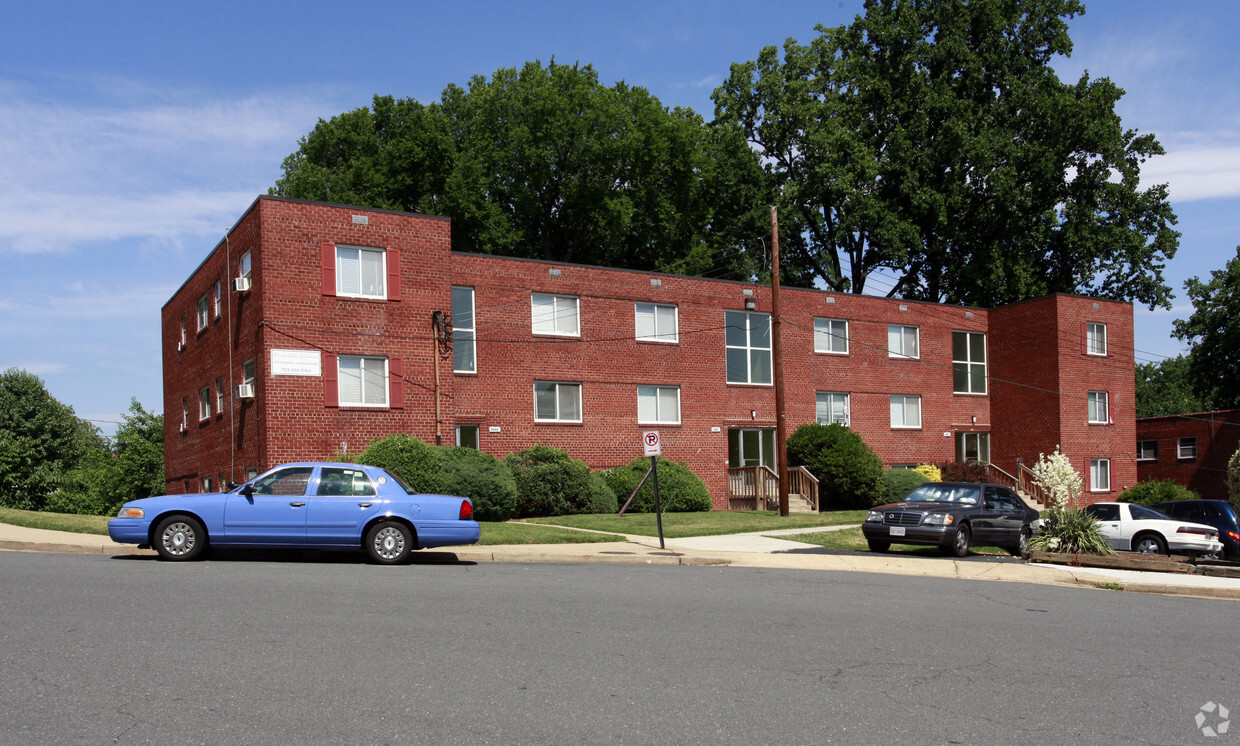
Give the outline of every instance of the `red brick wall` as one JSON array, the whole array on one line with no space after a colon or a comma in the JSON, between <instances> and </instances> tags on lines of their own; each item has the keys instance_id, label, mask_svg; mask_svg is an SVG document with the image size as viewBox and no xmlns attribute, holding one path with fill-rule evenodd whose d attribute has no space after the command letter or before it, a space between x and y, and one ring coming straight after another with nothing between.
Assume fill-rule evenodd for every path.
<instances>
[{"instance_id":1,"label":"red brick wall","mask_svg":"<svg viewBox=\"0 0 1240 746\"><path fill-rule=\"evenodd\" d=\"M1227 410L1173 416L1142 418L1136 420L1136 441L1157 440L1157 459L1137 461L1137 470L1140 481L1156 480L1169 480L1186 486L1207 499L1229 499L1226 486L1226 470L1228 461L1240 446L1240 410ZM1180 458L1178 448L1179 438L1196 437L1197 455L1191 458Z\"/></svg>"}]
</instances>

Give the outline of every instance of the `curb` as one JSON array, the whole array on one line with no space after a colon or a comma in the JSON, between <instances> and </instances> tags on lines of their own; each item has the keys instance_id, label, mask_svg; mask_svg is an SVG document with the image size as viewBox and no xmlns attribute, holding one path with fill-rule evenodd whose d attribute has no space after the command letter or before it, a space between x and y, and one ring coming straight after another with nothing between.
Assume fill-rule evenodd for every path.
<instances>
[{"instance_id":1,"label":"curb","mask_svg":"<svg viewBox=\"0 0 1240 746\"><path fill-rule=\"evenodd\" d=\"M77 544L66 544L9 540L0 540L0 550L31 552L64 553L75 554L135 555L150 556L156 555L155 550L141 550L134 546L118 544L110 546L101 544L96 546Z\"/></svg>"}]
</instances>

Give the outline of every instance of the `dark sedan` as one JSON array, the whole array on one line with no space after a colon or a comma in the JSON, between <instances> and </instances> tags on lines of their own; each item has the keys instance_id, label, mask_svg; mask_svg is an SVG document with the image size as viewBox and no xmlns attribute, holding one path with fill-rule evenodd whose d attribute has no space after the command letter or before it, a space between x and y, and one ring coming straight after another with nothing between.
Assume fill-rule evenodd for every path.
<instances>
[{"instance_id":1,"label":"dark sedan","mask_svg":"<svg viewBox=\"0 0 1240 746\"><path fill-rule=\"evenodd\" d=\"M1027 506L1011 488L996 484L929 482L917 487L900 502L870 509L862 529L870 549L877 552L887 551L892 543L939 546L943 554L965 557L972 545L1005 547L1015 555L1025 553L1032 530L1031 524L1039 518L1038 512Z\"/></svg>"}]
</instances>

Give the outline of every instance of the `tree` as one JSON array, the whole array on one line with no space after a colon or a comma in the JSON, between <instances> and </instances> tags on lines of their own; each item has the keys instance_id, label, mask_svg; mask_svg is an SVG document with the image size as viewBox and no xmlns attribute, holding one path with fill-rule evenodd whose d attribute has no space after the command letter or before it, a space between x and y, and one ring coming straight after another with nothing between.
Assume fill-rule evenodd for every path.
<instances>
[{"instance_id":1,"label":"tree","mask_svg":"<svg viewBox=\"0 0 1240 746\"><path fill-rule=\"evenodd\" d=\"M788 461L791 466L804 465L819 481L820 505L826 509L864 509L881 503L884 496L884 487L882 479L883 463L857 433L838 423L826 425L814 423L800 426L787 440Z\"/></svg>"},{"instance_id":2,"label":"tree","mask_svg":"<svg viewBox=\"0 0 1240 746\"><path fill-rule=\"evenodd\" d=\"M1230 501L1236 505L1240 505L1240 449L1237 450L1228 461L1226 482Z\"/></svg>"},{"instance_id":3,"label":"tree","mask_svg":"<svg viewBox=\"0 0 1240 746\"><path fill-rule=\"evenodd\" d=\"M123 502L163 494L165 489L163 415L147 412L134 397L113 438L109 441L100 440L97 446L92 446L75 466L65 472L59 491L48 499L47 509L57 512L105 515L113 513Z\"/></svg>"},{"instance_id":4,"label":"tree","mask_svg":"<svg viewBox=\"0 0 1240 746\"><path fill-rule=\"evenodd\" d=\"M76 465L91 448L100 444L101 440L97 430L88 423L78 419L71 408L52 397L39 377L23 370L11 368L0 374L0 506L33 510L42 509L59 486L65 472Z\"/></svg>"},{"instance_id":5,"label":"tree","mask_svg":"<svg viewBox=\"0 0 1240 746\"><path fill-rule=\"evenodd\" d=\"M1137 417L1161 416L1206 411L1212 409L1210 401L1199 396L1194 392L1190 373L1191 357L1177 356L1154 363L1137 363L1136 368L1136 401Z\"/></svg>"},{"instance_id":6,"label":"tree","mask_svg":"<svg viewBox=\"0 0 1240 746\"><path fill-rule=\"evenodd\" d=\"M1188 370L1194 392L1204 401L1219 409L1240 408L1240 377L1235 374L1240 368L1240 246L1222 270L1211 271L1211 281L1204 283L1194 276L1185 282L1185 289L1195 309L1187 320L1176 320L1173 325L1173 335L1191 345Z\"/></svg>"},{"instance_id":7,"label":"tree","mask_svg":"<svg viewBox=\"0 0 1240 746\"><path fill-rule=\"evenodd\" d=\"M1081 474L1074 469L1068 457L1060 452L1057 445L1055 450L1049 457L1042 453L1032 469L1034 480L1046 494L1051 510L1062 511L1069 506L1078 503L1081 495L1083 482Z\"/></svg>"},{"instance_id":8,"label":"tree","mask_svg":"<svg viewBox=\"0 0 1240 746\"><path fill-rule=\"evenodd\" d=\"M1168 307L1171 295L1161 271L1179 244L1165 185L1139 189L1140 163L1164 151L1154 138L1124 128L1113 108L1124 92L1106 78L1061 83L1050 62L1072 51L1066 20L1084 11L1077 0L866 0L865 13L848 26L816 27L821 35L805 47L790 38L782 48L764 47L756 60L733 65L727 81L713 93L718 121L739 126L763 157L771 198L779 207L788 263L832 290L862 293L881 269L900 275L887 296L989 306L1056 291L1083 293Z\"/></svg>"},{"instance_id":9,"label":"tree","mask_svg":"<svg viewBox=\"0 0 1240 746\"><path fill-rule=\"evenodd\" d=\"M760 165L737 128L707 125L691 109L667 109L644 89L620 83L604 87L590 65L561 65L552 60L547 66L534 62L471 79L466 89L452 84L431 105L376 95L370 109L358 109L319 123L284 162L284 174L271 191L278 195L448 215L453 221L452 245L455 250L653 270L728 273L748 280L760 267L736 245L744 242L756 247L766 230Z\"/></svg>"}]
</instances>

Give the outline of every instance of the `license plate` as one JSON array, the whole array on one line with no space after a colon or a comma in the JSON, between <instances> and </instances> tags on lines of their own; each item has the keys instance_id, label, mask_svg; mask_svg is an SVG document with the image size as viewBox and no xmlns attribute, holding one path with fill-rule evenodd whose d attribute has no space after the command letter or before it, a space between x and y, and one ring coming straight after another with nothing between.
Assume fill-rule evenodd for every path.
<instances>
[{"instance_id":1,"label":"license plate","mask_svg":"<svg viewBox=\"0 0 1240 746\"><path fill-rule=\"evenodd\" d=\"M889 528L889 536L906 536L906 527L897 527L893 526Z\"/></svg>"}]
</instances>

